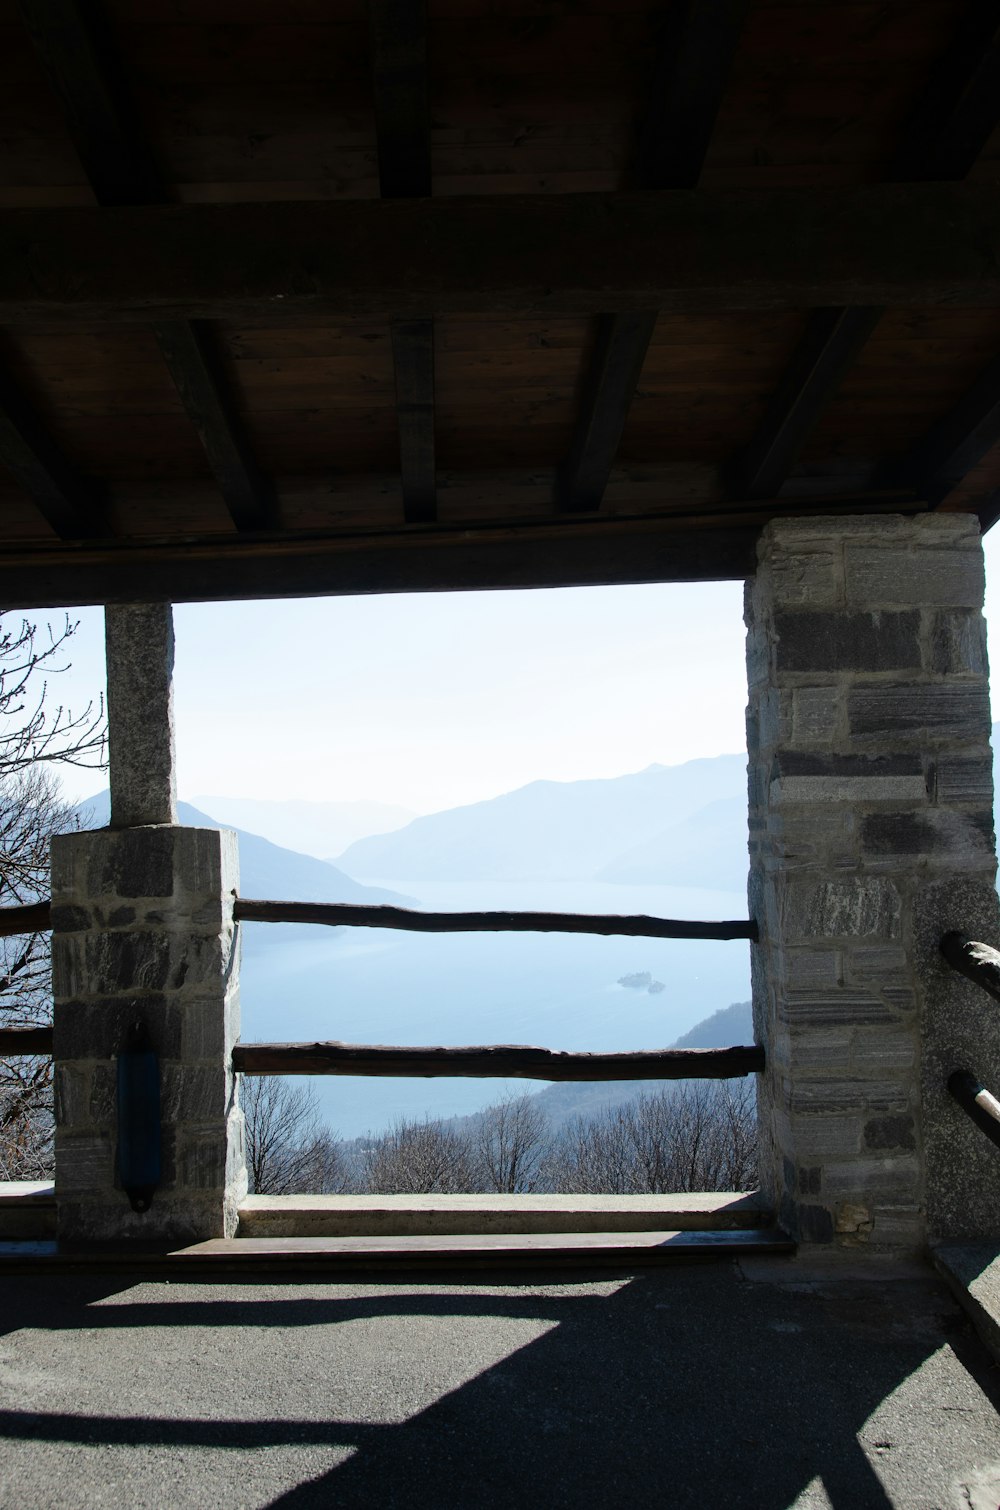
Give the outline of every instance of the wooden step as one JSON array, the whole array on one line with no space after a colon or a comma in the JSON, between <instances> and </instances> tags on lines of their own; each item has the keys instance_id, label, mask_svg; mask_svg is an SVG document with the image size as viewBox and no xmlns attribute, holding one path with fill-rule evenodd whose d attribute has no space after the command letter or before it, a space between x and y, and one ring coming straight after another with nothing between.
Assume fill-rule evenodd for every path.
<instances>
[{"instance_id":1,"label":"wooden step","mask_svg":"<svg viewBox=\"0 0 1000 1510\"><path fill-rule=\"evenodd\" d=\"M506 1195L490 1194L322 1195L255 1195L246 1197L239 1207L239 1238L392 1237L586 1232L607 1233L657 1231L748 1229L772 1223L773 1212L757 1193L700 1192L664 1195Z\"/></svg>"},{"instance_id":2,"label":"wooden step","mask_svg":"<svg viewBox=\"0 0 1000 1510\"><path fill-rule=\"evenodd\" d=\"M219 1260L236 1265L283 1264L313 1268L367 1267L372 1264L403 1267L435 1265L444 1261L450 1265L527 1263L646 1264L705 1255L724 1257L754 1253L793 1253L796 1246L786 1234L773 1227L766 1228L706 1231L680 1231L433 1234L399 1236L289 1237L241 1238L203 1242L174 1252L170 1258L180 1263Z\"/></svg>"}]
</instances>

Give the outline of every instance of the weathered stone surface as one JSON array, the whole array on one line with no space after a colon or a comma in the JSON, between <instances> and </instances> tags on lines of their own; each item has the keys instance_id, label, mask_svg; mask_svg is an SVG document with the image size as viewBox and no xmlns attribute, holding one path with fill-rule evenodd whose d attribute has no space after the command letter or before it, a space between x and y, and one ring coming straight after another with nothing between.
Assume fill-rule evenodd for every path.
<instances>
[{"instance_id":1,"label":"weathered stone surface","mask_svg":"<svg viewBox=\"0 0 1000 1510\"><path fill-rule=\"evenodd\" d=\"M958 675L969 674L984 676L988 674L985 624L981 613L977 611L940 611L930 616L925 663L928 670L943 675Z\"/></svg>"},{"instance_id":2,"label":"weathered stone surface","mask_svg":"<svg viewBox=\"0 0 1000 1510\"><path fill-rule=\"evenodd\" d=\"M961 683L891 684L853 687L847 694L848 729L852 738L868 741L873 739L889 741L889 747L902 738L917 745L924 745L927 734L964 740L988 739L990 724L988 690L985 681L969 684Z\"/></svg>"},{"instance_id":3,"label":"weathered stone surface","mask_svg":"<svg viewBox=\"0 0 1000 1510\"><path fill-rule=\"evenodd\" d=\"M176 823L176 800L172 682L174 654L172 611L169 604L141 605L108 605L105 611L111 800L111 828L122 829L151 824Z\"/></svg>"},{"instance_id":4,"label":"weathered stone surface","mask_svg":"<svg viewBox=\"0 0 1000 1510\"><path fill-rule=\"evenodd\" d=\"M940 808L908 813L871 813L862 819L862 842L865 849L874 859L888 855L914 858L923 857L932 862L944 858L951 869L968 870L993 865L995 854L992 812L970 813Z\"/></svg>"},{"instance_id":5,"label":"weathered stone surface","mask_svg":"<svg viewBox=\"0 0 1000 1510\"><path fill-rule=\"evenodd\" d=\"M782 922L789 937L799 936L816 939L895 938L900 932L901 900L895 884L887 878L862 874L843 879L795 882L788 888Z\"/></svg>"},{"instance_id":6,"label":"weathered stone surface","mask_svg":"<svg viewBox=\"0 0 1000 1510\"><path fill-rule=\"evenodd\" d=\"M211 830L145 828L138 831L84 833L60 837L53 871L55 919L65 916L74 931L53 933L53 953L57 1192L59 1235L77 1241L124 1239L177 1243L233 1234L246 1185L243 1157L243 1120L236 1099L230 1052L239 1035L238 934L232 919L232 902L239 889L235 836ZM116 1188L114 1170L117 1123L116 1059L135 1021L143 1024L160 1061L163 1180L147 1214L132 1213L124 1193ZM154 895L142 892L144 843L148 849Z\"/></svg>"},{"instance_id":7,"label":"weathered stone surface","mask_svg":"<svg viewBox=\"0 0 1000 1510\"><path fill-rule=\"evenodd\" d=\"M761 533L758 574L745 595L754 674L748 716L752 908L762 931L752 967L755 1031L768 1053L759 1083L762 1185L800 1240L917 1248L931 1235L968 1235L1000 1229L1000 1162L946 1094L947 1074L961 1063L1000 1080L1000 1013L985 1037L981 1013L961 1018L950 998L975 987L943 983L938 944L946 925L1000 944L997 897L993 891L992 773L978 524L972 517L775 520ZM979 934L958 916L972 896L989 897L990 925ZM810 599L815 560L826 561Z\"/></svg>"},{"instance_id":8,"label":"weathered stone surface","mask_svg":"<svg viewBox=\"0 0 1000 1510\"><path fill-rule=\"evenodd\" d=\"M980 609L983 602L985 583L982 550L922 548L919 544L905 550L896 545L887 547L852 541L844 545L845 598L848 605L906 605Z\"/></svg>"},{"instance_id":9,"label":"weathered stone surface","mask_svg":"<svg viewBox=\"0 0 1000 1510\"><path fill-rule=\"evenodd\" d=\"M902 612L862 611L847 612L833 608L822 612L809 609L779 612L773 617L776 673L839 671L885 671L913 670L921 666L920 633L920 614L916 609Z\"/></svg>"},{"instance_id":10,"label":"weathered stone surface","mask_svg":"<svg viewBox=\"0 0 1000 1510\"><path fill-rule=\"evenodd\" d=\"M911 1150L916 1147L914 1119L912 1115L898 1115L874 1118L866 1122L864 1129L865 1146L871 1149L904 1149Z\"/></svg>"}]
</instances>

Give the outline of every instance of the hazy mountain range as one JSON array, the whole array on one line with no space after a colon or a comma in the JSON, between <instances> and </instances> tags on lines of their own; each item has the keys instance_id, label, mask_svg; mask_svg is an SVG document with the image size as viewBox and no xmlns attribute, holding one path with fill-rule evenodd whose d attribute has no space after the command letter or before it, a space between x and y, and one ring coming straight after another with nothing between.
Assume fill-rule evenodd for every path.
<instances>
[{"instance_id":1,"label":"hazy mountain range","mask_svg":"<svg viewBox=\"0 0 1000 1510\"><path fill-rule=\"evenodd\" d=\"M598 880L705 886L720 890L742 888L746 873L746 758L742 755L724 755L673 766L653 765L640 772L615 778L562 783L539 781L490 800L415 819L400 830L359 840L337 857L336 864L356 878L428 881Z\"/></svg>"},{"instance_id":2,"label":"hazy mountain range","mask_svg":"<svg viewBox=\"0 0 1000 1510\"><path fill-rule=\"evenodd\" d=\"M393 891L361 884L328 862L279 846L254 833L237 829L240 861L240 890L244 896L259 899L406 905L410 899ZM80 804L76 810L84 828L104 827L109 822L110 793L106 790ZM181 823L188 826L214 828L230 827L185 802L178 802L178 815Z\"/></svg>"},{"instance_id":3,"label":"hazy mountain range","mask_svg":"<svg viewBox=\"0 0 1000 1510\"><path fill-rule=\"evenodd\" d=\"M281 801L204 795L197 795L192 800L194 806L228 826L260 836L280 846L306 855L324 859L335 856L359 839L399 829L409 823L416 815L407 808L372 801L330 802L290 799Z\"/></svg>"}]
</instances>

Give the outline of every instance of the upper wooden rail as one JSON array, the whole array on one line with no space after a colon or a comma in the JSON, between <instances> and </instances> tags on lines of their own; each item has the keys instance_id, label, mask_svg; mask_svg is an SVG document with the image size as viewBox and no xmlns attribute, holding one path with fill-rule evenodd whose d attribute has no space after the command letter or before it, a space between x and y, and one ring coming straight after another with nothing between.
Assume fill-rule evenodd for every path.
<instances>
[{"instance_id":1,"label":"upper wooden rail","mask_svg":"<svg viewBox=\"0 0 1000 1510\"><path fill-rule=\"evenodd\" d=\"M51 902L47 899L36 903L0 908L0 937L25 934L51 928Z\"/></svg>"},{"instance_id":2,"label":"upper wooden rail","mask_svg":"<svg viewBox=\"0 0 1000 1510\"><path fill-rule=\"evenodd\" d=\"M754 920L704 921L669 920L639 915L625 916L503 911L475 912L421 912L394 906L307 903L240 899L234 904L234 918L243 922L302 923L383 928L432 933L485 931L504 932L554 932L659 938L724 940L737 939L757 940L758 932Z\"/></svg>"},{"instance_id":3,"label":"upper wooden rail","mask_svg":"<svg viewBox=\"0 0 1000 1510\"><path fill-rule=\"evenodd\" d=\"M972 940L959 931L950 931L942 937L940 945L941 954L952 967L985 990L996 999L1000 1001L1000 952L985 943Z\"/></svg>"},{"instance_id":4,"label":"upper wooden rail","mask_svg":"<svg viewBox=\"0 0 1000 1510\"><path fill-rule=\"evenodd\" d=\"M53 1030L51 1025L33 1027L19 1028L0 1028L0 1058L23 1054L28 1055L50 1056L53 1051Z\"/></svg>"},{"instance_id":5,"label":"upper wooden rail","mask_svg":"<svg viewBox=\"0 0 1000 1510\"><path fill-rule=\"evenodd\" d=\"M756 1045L703 1050L673 1050L621 1053L567 1053L534 1046L512 1045L461 1047L394 1047L329 1043L237 1044L232 1051L233 1069L246 1074L316 1074L408 1077L524 1078L537 1080L590 1082L634 1080L733 1078L764 1070L764 1049Z\"/></svg>"}]
</instances>

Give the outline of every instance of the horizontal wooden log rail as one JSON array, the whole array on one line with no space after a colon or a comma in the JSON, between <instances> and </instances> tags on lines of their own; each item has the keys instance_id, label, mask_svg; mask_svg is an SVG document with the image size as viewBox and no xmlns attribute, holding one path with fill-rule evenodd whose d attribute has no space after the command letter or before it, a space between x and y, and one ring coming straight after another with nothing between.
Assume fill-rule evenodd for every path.
<instances>
[{"instance_id":1,"label":"horizontal wooden log rail","mask_svg":"<svg viewBox=\"0 0 1000 1510\"><path fill-rule=\"evenodd\" d=\"M372 927L432 933L485 932L553 932L691 940L757 939L758 933L754 920L704 921L669 920L639 915L627 916L501 911L477 912L420 912L393 906L309 903L238 899L233 907L236 921L251 922L320 924L330 926Z\"/></svg>"},{"instance_id":2,"label":"horizontal wooden log rail","mask_svg":"<svg viewBox=\"0 0 1000 1510\"><path fill-rule=\"evenodd\" d=\"M23 1055L51 1056L53 1051L53 1030L51 1025L22 1028L0 1028L0 1058Z\"/></svg>"},{"instance_id":3,"label":"horizontal wooden log rail","mask_svg":"<svg viewBox=\"0 0 1000 1510\"><path fill-rule=\"evenodd\" d=\"M964 1069L953 1072L947 1083L950 1094L994 1144L1000 1149L1000 1101L978 1081L972 1073Z\"/></svg>"},{"instance_id":4,"label":"horizontal wooden log rail","mask_svg":"<svg viewBox=\"0 0 1000 1510\"><path fill-rule=\"evenodd\" d=\"M959 931L950 931L942 937L940 946L941 954L954 969L979 986L1000 1001L1000 952L984 943L971 940Z\"/></svg>"},{"instance_id":5,"label":"horizontal wooden log rail","mask_svg":"<svg viewBox=\"0 0 1000 1510\"><path fill-rule=\"evenodd\" d=\"M765 1069L764 1048L755 1045L701 1050L671 1050L619 1053L566 1053L533 1046L511 1045L460 1047L395 1047L319 1042L315 1043L256 1043L235 1045L232 1056L234 1070L248 1075L307 1074L407 1077L513 1078L585 1082L675 1079L716 1079L740 1077Z\"/></svg>"},{"instance_id":6,"label":"horizontal wooden log rail","mask_svg":"<svg viewBox=\"0 0 1000 1510\"><path fill-rule=\"evenodd\" d=\"M36 903L0 908L0 937L5 937L45 930L51 928L51 902L47 899Z\"/></svg>"}]
</instances>

